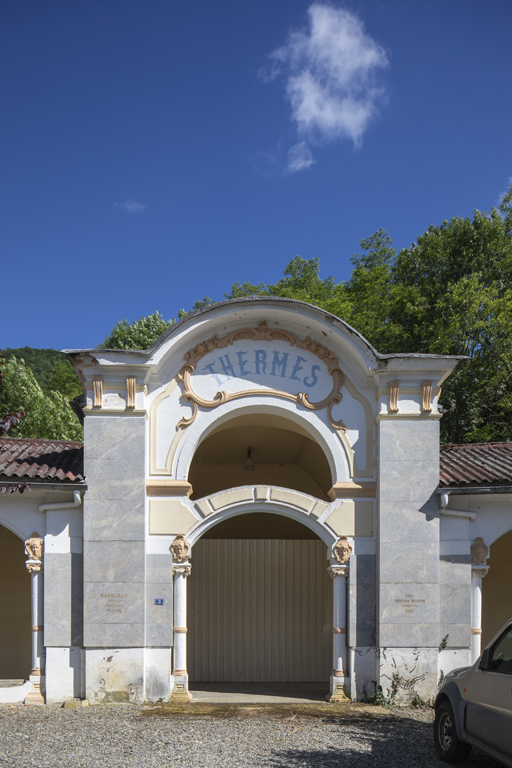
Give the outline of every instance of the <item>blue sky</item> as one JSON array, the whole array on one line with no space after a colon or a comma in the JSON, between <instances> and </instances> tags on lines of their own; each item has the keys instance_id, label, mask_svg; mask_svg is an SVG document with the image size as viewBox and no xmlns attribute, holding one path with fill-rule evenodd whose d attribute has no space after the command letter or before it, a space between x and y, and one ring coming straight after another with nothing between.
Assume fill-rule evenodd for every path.
<instances>
[{"instance_id":1,"label":"blue sky","mask_svg":"<svg viewBox=\"0 0 512 768\"><path fill-rule=\"evenodd\" d=\"M206 295L219 301L234 281L275 282L293 256L320 259L321 275L347 280L359 241L383 226L401 247L408 245L430 225L497 205L512 176L511 120L512 88L512 3L507 0L366 0L344 4L291 0L60 0L5 0L0 7L1 104L0 243L3 270L1 347L91 347L101 342L118 319L134 320L157 309L168 319Z\"/></svg>"}]
</instances>

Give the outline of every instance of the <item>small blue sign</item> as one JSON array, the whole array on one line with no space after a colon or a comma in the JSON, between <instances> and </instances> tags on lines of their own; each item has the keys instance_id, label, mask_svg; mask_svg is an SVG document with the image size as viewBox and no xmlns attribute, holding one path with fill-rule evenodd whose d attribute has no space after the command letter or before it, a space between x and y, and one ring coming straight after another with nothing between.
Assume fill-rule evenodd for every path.
<instances>
[{"instance_id":1,"label":"small blue sign","mask_svg":"<svg viewBox=\"0 0 512 768\"><path fill-rule=\"evenodd\" d=\"M155 605L164 605L164 599L160 598L156 598L155 601Z\"/></svg>"}]
</instances>

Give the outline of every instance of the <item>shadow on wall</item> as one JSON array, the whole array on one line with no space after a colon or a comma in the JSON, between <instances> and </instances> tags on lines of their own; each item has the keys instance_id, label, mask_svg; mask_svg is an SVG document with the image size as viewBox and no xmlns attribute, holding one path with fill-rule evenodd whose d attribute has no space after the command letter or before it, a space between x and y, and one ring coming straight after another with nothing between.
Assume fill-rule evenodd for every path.
<instances>
[{"instance_id":1,"label":"shadow on wall","mask_svg":"<svg viewBox=\"0 0 512 768\"><path fill-rule=\"evenodd\" d=\"M26 560L24 542L13 533L0 525L0 679L28 679L31 668L31 600L30 577L25 565Z\"/></svg>"}]
</instances>

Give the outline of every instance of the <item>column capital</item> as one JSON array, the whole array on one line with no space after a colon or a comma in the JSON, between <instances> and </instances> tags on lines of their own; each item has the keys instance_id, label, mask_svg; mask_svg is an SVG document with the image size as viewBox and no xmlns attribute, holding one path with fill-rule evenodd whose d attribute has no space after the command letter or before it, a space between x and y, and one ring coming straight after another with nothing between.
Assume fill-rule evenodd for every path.
<instances>
[{"instance_id":1,"label":"column capital","mask_svg":"<svg viewBox=\"0 0 512 768\"><path fill-rule=\"evenodd\" d=\"M187 577L191 574L191 563L181 563L172 566L172 573L175 574L183 575Z\"/></svg>"},{"instance_id":2,"label":"column capital","mask_svg":"<svg viewBox=\"0 0 512 768\"><path fill-rule=\"evenodd\" d=\"M330 565L327 570L332 579L338 576L343 576L348 577L349 573L349 566L342 566Z\"/></svg>"},{"instance_id":3,"label":"column capital","mask_svg":"<svg viewBox=\"0 0 512 768\"><path fill-rule=\"evenodd\" d=\"M25 541L25 552L28 557L28 559L25 564L27 569L30 573L35 572L41 572L43 568L44 539L36 532L34 532L29 539Z\"/></svg>"},{"instance_id":4,"label":"column capital","mask_svg":"<svg viewBox=\"0 0 512 768\"><path fill-rule=\"evenodd\" d=\"M483 578L487 575L489 568L488 566L478 566L472 565L471 570L471 574L475 576L479 576L479 577Z\"/></svg>"}]
</instances>

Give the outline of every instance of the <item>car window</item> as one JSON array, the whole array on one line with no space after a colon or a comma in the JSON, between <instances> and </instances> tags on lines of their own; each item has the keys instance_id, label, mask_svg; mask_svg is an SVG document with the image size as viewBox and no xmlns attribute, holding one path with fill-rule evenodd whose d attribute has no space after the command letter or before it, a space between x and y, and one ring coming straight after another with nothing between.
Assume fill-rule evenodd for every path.
<instances>
[{"instance_id":1,"label":"car window","mask_svg":"<svg viewBox=\"0 0 512 768\"><path fill-rule=\"evenodd\" d=\"M503 673L512 674L512 628L508 628L510 629L500 637L493 649L491 665L491 670L498 671Z\"/></svg>"}]
</instances>

